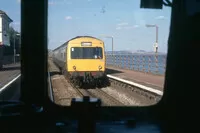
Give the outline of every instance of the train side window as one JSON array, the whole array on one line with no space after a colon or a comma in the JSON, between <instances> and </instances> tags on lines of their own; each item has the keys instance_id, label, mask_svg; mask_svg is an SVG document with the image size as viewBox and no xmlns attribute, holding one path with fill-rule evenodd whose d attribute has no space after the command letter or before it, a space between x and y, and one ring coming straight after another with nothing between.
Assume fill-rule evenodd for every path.
<instances>
[{"instance_id":1,"label":"train side window","mask_svg":"<svg viewBox=\"0 0 200 133\"><path fill-rule=\"evenodd\" d=\"M66 59L66 51L64 54L64 59Z\"/></svg>"}]
</instances>

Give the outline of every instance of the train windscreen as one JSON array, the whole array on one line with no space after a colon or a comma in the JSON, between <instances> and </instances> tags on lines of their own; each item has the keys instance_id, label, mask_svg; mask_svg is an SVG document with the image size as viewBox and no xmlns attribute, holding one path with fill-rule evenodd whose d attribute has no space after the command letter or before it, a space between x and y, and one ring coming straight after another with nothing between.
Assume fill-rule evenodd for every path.
<instances>
[{"instance_id":1,"label":"train windscreen","mask_svg":"<svg viewBox=\"0 0 200 133\"><path fill-rule=\"evenodd\" d=\"M71 50L71 59L102 59L103 56L102 49L101 47L72 47Z\"/></svg>"},{"instance_id":2,"label":"train windscreen","mask_svg":"<svg viewBox=\"0 0 200 133\"><path fill-rule=\"evenodd\" d=\"M92 98L99 98L102 102L102 106L147 106L157 104L163 96L168 44L168 40L171 18L171 6L163 6L163 10L153 9L144 9L140 8L141 0L55 0L49 0L48 11L48 47L50 50L48 59L50 76L52 84L52 94L50 98L58 105L67 106L71 106L71 98L83 98L84 96L88 96ZM62 56L63 52L67 52L66 57ZM52 58L51 57L52 53L56 55ZM64 46L67 46L65 50L63 50ZM172 3L167 0L169 4Z\"/></svg>"}]
</instances>

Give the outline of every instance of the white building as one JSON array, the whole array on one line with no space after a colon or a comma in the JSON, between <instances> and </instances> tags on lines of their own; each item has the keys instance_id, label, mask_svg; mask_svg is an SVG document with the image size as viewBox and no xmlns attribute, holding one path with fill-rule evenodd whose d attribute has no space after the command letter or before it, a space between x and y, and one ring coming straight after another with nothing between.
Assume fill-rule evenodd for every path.
<instances>
[{"instance_id":1,"label":"white building","mask_svg":"<svg viewBox=\"0 0 200 133\"><path fill-rule=\"evenodd\" d=\"M9 26L11 22L12 22L14 21L10 18L9 17L4 11L0 10L0 45L3 45L10 46L10 42L9 31Z\"/></svg>"}]
</instances>

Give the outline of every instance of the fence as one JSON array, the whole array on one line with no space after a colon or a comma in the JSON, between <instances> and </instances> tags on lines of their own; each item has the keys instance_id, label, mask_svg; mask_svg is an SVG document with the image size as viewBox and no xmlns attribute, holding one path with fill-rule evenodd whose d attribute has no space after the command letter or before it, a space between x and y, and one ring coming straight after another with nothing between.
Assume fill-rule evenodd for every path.
<instances>
[{"instance_id":1,"label":"fence","mask_svg":"<svg viewBox=\"0 0 200 133\"><path fill-rule=\"evenodd\" d=\"M3 59L3 65L6 65L14 63L14 60L13 56L9 55L11 56L4 56ZM18 63L20 63L20 57L18 56L15 57L15 62Z\"/></svg>"},{"instance_id":2,"label":"fence","mask_svg":"<svg viewBox=\"0 0 200 133\"><path fill-rule=\"evenodd\" d=\"M113 54L115 55L110 54L106 54L106 66L109 67L109 66L132 70L148 73L160 75L164 75L165 74L166 64L166 54Z\"/></svg>"}]
</instances>

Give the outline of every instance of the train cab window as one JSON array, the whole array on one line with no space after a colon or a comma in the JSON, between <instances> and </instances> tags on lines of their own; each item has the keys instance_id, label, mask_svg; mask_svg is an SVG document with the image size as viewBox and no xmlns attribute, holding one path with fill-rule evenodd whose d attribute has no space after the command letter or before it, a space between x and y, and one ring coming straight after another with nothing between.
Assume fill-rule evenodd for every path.
<instances>
[{"instance_id":1,"label":"train cab window","mask_svg":"<svg viewBox=\"0 0 200 133\"><path fill-rule=\"evenodd\" d=\"M102 48L98 47L96 47L95 51L95 55L96 55L98 59L102 59Z\"/></svg>"},{"instance_id":2,"label":"train cab window","mask_svg":"<svg viewBox=\"0 0 200 133\"><path fill-rule=\"evenodd\" d=\"M85 48L81 47L74 47L72 48L71 49L71 59L101 59L103 55L102 50L103 49L99 47L93 48L95 47L83 47Z\"/></svg>"}]
</instances>

